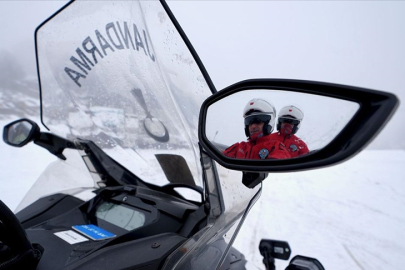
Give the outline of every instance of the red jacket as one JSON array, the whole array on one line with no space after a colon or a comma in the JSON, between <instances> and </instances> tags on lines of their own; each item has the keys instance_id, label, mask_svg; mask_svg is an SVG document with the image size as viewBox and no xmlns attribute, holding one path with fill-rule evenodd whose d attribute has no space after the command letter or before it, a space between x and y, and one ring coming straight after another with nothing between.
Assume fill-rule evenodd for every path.
<instances>
[{"instance_id":1,"label":"red jacket","mask_svg":"<svg viewBox=\"0 0 405 270\"><path fill-rule=\"evenodd\" d=\"M278 140L278 141L283 143L286 147L290 153L292 158L305 154L309 152L309 150L305 142L293 134L289 135L282 135L278 132L269 135L270 139Z\"/></svg>"},{"instance_id":2,"label":"red jacket","mask_svg":"<svg viewBox=\"0 0 405 270\"><path fill-rule=\"evenodd\" d=\"M267 159L271 158L278 159L282 159L291 158L290 154L284 145L278 141L273 139L270 139L269 136L263 136L254 141L250 140L248 142L244 142L236 143L228 148L223 152L226 156L234 158L245 159Z\"/></svg>"}]
</instances>

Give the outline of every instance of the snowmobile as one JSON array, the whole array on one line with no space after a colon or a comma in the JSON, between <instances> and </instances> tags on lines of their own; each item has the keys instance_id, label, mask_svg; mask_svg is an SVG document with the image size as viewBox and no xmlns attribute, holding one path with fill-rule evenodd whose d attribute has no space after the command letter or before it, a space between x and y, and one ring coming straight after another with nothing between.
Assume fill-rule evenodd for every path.
<instances>
[{"instance_id":1,"label":"snowmobile","mask_svg":"<svg viewBox=\"0 0 405 270\"><path fill-rule=\"evenodd\" d=\"M374 138L393 114L399 100L391 93L329 83L284 79L256 79L241 81L218 92L200 59L166 3L162 1L71 1L39 26L35 32L36 53L41 105L41 121L47 132L41 131L37 122L24 118L4 126L3 139L10 146L21 147L31 142L49 151L57 160L46 168L19 205L15 214L0 200L0 269L246 269L245 255L231 247L245 219L261 193L261 184L271 172L291 172L319 168L339 163L355 155ZM323 113L311 116L310 108L306 109L307 117L323 125L314 125L306 138L311 151L303 156L286 159L236 159L223 155L223 150L238 141L246 140L241 113L244 103L254 97L269 99L278 104L285 100L315 104ZM274 259L289 260L291 249L286 241L263 239L258 250L267 269L275 269ZM320 262L313 258L296 255L286 269L324 269Z\"/></svg>"}]
</instances>

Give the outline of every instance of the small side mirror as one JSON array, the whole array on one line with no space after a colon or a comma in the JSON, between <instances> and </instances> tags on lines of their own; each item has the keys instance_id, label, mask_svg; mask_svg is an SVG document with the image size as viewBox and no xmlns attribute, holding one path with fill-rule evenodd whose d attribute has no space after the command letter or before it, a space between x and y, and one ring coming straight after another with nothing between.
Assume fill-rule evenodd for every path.
<instances>
[{"instance_id":1,"label":"small side mirror","mask_svg":"<svg viewBox=\"0 0 405 270\"><path fill-rule=\"evenodd\" d=\"M32 141L39 136L40 132L38 125L34 122L28 119L20 119L5 126L3 130L3 139L6 144L16 147L21 147Z\"/></svg>"},{"instance_id":2,"label":"small side mirror","mask_svg":"<svg viewBox=\"0 0 405 270\"><path fill-rule=\"evenodd\" d=\"M6 144L16 147L21 147L32 141L36 144L46 149L50 152L56 156L61 159L66 160L66 157L62 153L65 148L78 149L73 142L66 139L50 133L41 132L39 127L34 121L27 119L23 118L13 122L5 126L3 130L3 139Z\"/></svg>"}]
</instances>

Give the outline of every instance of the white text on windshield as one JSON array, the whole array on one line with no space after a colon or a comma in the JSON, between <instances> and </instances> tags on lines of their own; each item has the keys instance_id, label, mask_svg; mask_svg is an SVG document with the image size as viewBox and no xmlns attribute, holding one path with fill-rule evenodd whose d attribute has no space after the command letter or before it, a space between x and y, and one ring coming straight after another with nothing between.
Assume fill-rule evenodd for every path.
<instances>
[{"instance_id":1,"label":"white text on windshield","mask_svg":"<svg viewBox=\"0 0 405 270\"><path fill-rule=\"evenodd\" d=\"M63 68L68 76L80 87L79 78L85 78L88 73L94 65L98 63L97 55L102 58L107 55L107 51L114 52L117 50L128 49L132 48L133 50L142 51L155 63L155 55L151 51L152 49L148 41L148 37L144 29L142 30L143 36L140 33L136 24L132 23L133 37L127 22L123 22L123 28L122 30L121 25L117 20L116 25L112 22L106 24L105 29L105 36L102 35L99 30L95 30L95 34L98 42L98 47L90 36L89 36L83 40L82 45L83 51L79 46L76 50L77 56L71 56L70 60L81 72L68 67ZM104 37L107 36L108 40ZM92 61L88 58L92 58Z\"/></svg>"}]
</instances>

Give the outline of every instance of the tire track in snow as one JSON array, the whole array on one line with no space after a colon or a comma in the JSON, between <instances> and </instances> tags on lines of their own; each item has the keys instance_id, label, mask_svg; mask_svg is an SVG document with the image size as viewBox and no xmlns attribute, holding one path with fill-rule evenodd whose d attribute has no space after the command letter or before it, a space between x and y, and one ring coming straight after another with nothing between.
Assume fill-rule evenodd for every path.
<instances>
[{"instance_id":1,"label":"tire track in snow","mask_svg":"<svg viewBox=\"0 0 405 270\"><path fill-rule=\"evenodd\" d=\"M353 261L354 261L359 268L363 270L366 270L360 263L352 253L348 247L344 244L342 244L345 250Z\"/></svg>"}]
</instances>

